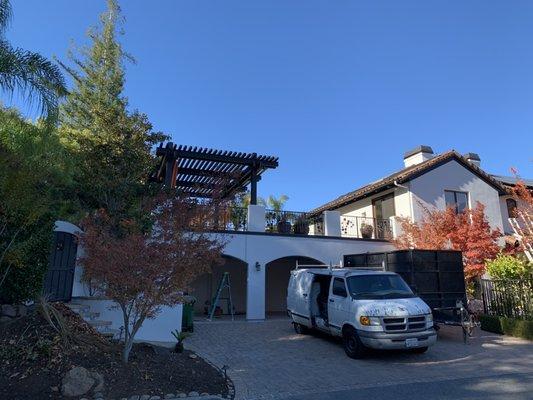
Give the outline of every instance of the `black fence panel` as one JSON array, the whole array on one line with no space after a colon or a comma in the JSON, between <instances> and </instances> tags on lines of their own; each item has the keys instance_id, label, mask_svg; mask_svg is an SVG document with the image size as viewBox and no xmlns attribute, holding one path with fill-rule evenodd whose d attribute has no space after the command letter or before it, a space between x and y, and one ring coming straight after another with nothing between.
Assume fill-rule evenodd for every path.
<instances>
[{"instance_id":1,"label":"black fence panel","mask_svg":"<svg viewBox=\"0 0 533 400\"><path fill-rule=\"evenodd\" d=\"M466 304L466 296L462 255L460 251L426 250L400 250L391 252L344 255L344 267L383 270L398 273L411 287L431 308L448 307L455 307L458 300Z\"/></svg>"},{"instance_id":2,"label":"black fence panel","mask_svg":"<svg viewBox=\"0 0 533 400\"><path fill-rule=\"evenodd\" d=\"M484 308L484 312L489 315L500 316L511 318L528 319L533 319L533 279L522 279L520 280L482 280L481 284Z\"/></svg>"}]
</instances>

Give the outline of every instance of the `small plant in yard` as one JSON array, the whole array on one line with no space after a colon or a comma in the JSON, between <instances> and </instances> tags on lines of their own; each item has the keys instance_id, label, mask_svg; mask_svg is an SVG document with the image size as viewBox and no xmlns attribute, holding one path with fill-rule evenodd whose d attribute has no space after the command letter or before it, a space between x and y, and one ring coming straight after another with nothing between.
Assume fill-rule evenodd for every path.
<instances>
[{"instance_id":1,"label":"small plant in yard","mask_svg":"<svg viewBox=\"0 0 533 400\"><path fill-rule=\"evenodd\" d=\"M494 279L501 280L527 279L533 277L533 264L529 263L525 260L519 257L500 253L494 260L488 261L486 265L488 274Z\"/></svg>"},{"instance_id":2,"label":"small plant in yard","mask_svg":"<svg viewBox=\"0 0 533 400\"><path fill-rule=\"evenodd\" d=\"M183 343L186 338L190 336L190 334L185 332L181 332L176 329L170 333L173 335L177 342L175 346L175 351L178 353L182 353L184 349L184 345Z\"/></svg>"},{"instance_id":3,"label":"small plant in yard","mask_svg":"<svg viewBox=\"0 0 533 400\"><path fill-rule=\"evenodd\" d=\"M210 224L216 216L212 215L219 208L213 204L200 204L195 200L171 194L162 193L143 207L151 223L151 229L144 232L140 223L130 220L122 221L118 227L104 211L97 212L83 223L84 231L80 239L86 253L79 259L84 268L83 280L92 283L99 292L116 302L122 311L124 332L123 362L127 363L135 336L145 320L156 317L163 306L173 307L183 301L183 293L195 278L210 271L213 264L218 262L225 244L220 238L209 231Z\"/></svg>"}]
</instances>

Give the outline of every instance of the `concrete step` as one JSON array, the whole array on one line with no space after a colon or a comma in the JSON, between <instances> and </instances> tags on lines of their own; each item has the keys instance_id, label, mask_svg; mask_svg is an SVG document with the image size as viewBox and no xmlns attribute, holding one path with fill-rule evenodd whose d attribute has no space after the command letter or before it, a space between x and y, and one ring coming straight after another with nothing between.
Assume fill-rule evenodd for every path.
<instances>
[{"instance_id":1,"label":"concrete step","mask_svg":"<svg viewBox=\"0 0 533 400\"><path fill-rule=\"evenodd\" d=\"M88 322L96 319L100 316L100 312L84 312L79 314Z\"/></svg>"},{"instance_id":2,"label":"concrete step","mask_svg":"<svg viewBox=\"0 0 533 400\"><path fill-rule=\"evenodd\" d=\"M90 311L90 305L85 304L71 303L67 303L67 306L72 310L75 312L79 313L88 312Z\"/></svg>"},{"instance_id":3,"label":"concrete step","mask_svg":"<svg viewBox=\"0 0 533 400\"><path fill-rule=\"evenodd\" d=\"M111 339L119 336L120 332L120 330L119 329L105 328L105 330L103 330L99 331L100 334Z\"/></svg>"},{"instance_id":4,"label":"concrete step","mask_svg":"<svg viewBox=\"0 0 533 400\"><path fill-rule=\"evenodd\" d=\"M89 325L90 325L96 328L112 326L112 322L111 321L95 320L94 320L87 321Z\"/></svg>"}]
</instances>

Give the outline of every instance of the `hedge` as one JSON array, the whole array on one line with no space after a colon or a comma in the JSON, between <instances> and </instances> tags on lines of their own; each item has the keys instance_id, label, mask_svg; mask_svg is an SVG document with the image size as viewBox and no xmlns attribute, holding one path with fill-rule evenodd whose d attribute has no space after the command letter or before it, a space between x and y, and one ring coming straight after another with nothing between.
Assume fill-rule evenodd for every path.
<instances>
[{"instance_id":1,"label":"hedge","mask_svg":"<svg viewBox=\"0 0 533 400\"><path fill-rule=\"evenodd\" d=\"M533 320L529 320L515 319L496 316L480 315L481 329L487 331L501 334L505 334L526 339L533 340Z\"/></svg>"}]
</instances>

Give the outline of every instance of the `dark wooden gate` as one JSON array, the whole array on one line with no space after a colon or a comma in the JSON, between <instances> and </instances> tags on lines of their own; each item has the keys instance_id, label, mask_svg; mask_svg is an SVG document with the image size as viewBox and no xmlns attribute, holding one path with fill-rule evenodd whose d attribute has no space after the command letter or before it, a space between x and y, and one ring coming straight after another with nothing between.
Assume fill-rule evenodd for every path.
<instances>
[{"instance_id":1,"label":"dark wooden gate","mask_svg":"<svg viewBox=\"0 0 533 400\"><path fill-rule=\"evenodd\" d=\"M43 288L44 295L48 296L50 301L68 301L71 299L77 248L77 239L75 235L63 232L54 232L54 238L50 260L49 267L45 277Z\"/></svg>"}]
</instances>

